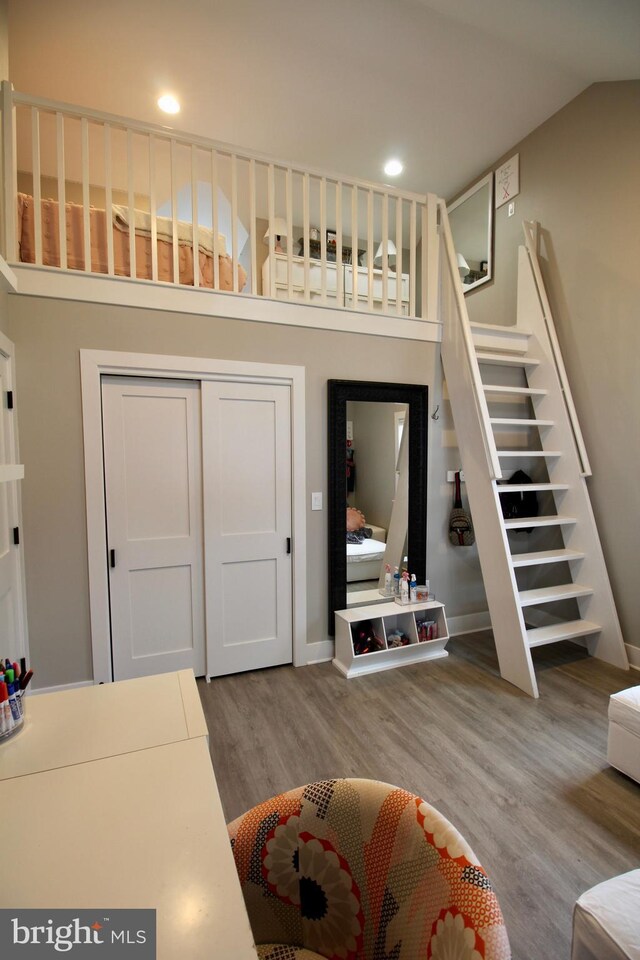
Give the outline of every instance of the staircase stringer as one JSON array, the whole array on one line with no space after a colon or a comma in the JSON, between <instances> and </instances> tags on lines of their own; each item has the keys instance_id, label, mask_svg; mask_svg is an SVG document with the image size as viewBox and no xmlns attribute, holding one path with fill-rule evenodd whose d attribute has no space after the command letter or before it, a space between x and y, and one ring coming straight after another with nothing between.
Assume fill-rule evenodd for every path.
<instances>
[{"instance_id":1,"label":"staircase stringer","mask_svg":"<svg viewBox=\"0 0 640 960\"><path fill-rule=\"evenodd\" d=\"M443 332L441 354L466 483L466 489L474 525L479 556L495 642L501 676L533 697L538 697L538 688L530 652L526 638L526 627L518 598L518 589L506 531L504 527L495 477L487 447L493 440L485 403L483 408L477 389L479 374L475 354L470 355L468 345L471 334L467 312L457 273L453 275L453 264L457 268L446 213L442 222L446 253L441 258L441 304Z\"/></svg>"},{"instance_id":2,"label":"staircase stringer","mask_svg":"<svg viewBox=\"0 0 640 960\"><path fill-rule=\"evenodd\" d=\"M540 418L554 420L554 426L542 436L543 448L563 451L561 457L548 463L549 477L554 483L567 484L569 489L561 494L561 512L576 518L576 523L563 534L564 546L585 553L576 570L580 583L590 585L594 591L591 596L580 600L577 604L583 617L600 625L602 631L586 638L586 646L591 655L624 669L628 669L628 660L604 557L585 477L584 462L588 463L572 400L566 396L569 387L563 386L557 362L558 344L553 345L548 328L553 322L545 313L539 293L538 281L527 249L520 246L518 265L517 325L525 327L532 332L527 357L541 361L527 376L530 386L546 390L547 394L536 401L536 413ZM580 440L576 440L576 425Z\"/></svg>"}]
</instances>

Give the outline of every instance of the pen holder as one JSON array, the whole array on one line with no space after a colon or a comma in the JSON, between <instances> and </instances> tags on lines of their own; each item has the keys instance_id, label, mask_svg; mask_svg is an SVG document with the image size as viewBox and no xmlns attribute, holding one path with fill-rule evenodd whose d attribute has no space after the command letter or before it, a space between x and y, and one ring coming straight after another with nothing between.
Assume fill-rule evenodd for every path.
<instances>
[{"instance_id":1,"label":"pen holder","mask_svg":"<svg viewBox=\"0 0 640 960\"><path fill-rule=\"evenodd\" d=\"M10 704L8 700L0 704L0 735L0 744L12 737L22 729L24 725L26 702L26 698L21 696L20 703L21 713L19 719L15 720L11 711ZM7 712L6 707L9 708Z\"/></svg>"}]
</instances>

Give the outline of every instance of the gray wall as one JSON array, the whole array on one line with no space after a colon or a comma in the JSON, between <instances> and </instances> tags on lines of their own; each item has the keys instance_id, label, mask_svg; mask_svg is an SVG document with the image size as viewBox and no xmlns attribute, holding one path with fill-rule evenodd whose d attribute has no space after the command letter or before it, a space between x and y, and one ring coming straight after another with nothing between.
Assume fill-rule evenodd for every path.
<instances>
[{"instance_id":1,"label":"gray wall","mask_svg":"<svg viewBox=\"0 0 640 960\"><path fill-rule=\"evenodd\" d=\"M8 297L7 293L0 289L0 331L10 338L10 330L9 332L10 325L9 320Z\"/></svg>"},{"instance_id":2,"label":"gray wall","mask_svg":"<svg viewBox=\"0 0 640 960\"><path fill-rule=\"evenodd\" d=\"M91 678L91 662L79 359L79 349L86 348L296 364L306 366L308 643L327 639L326 512L310 511L310 491L326 490L327 378L384 380L430 384L436 404L442 396L439 353L434 344L238 321L14 296L9 299L12 338L16 345L20 446L25 468L23 487L24 530L30 646L39 687ZM449 504L447 485L440 483L449 458L457 456L449 420L429 421L430 431L429 574L440 598L449 602L448 614L482 612L486 607L474 548L464 557L444 544Z\"/></svg>"},{"instance_id":3,"label":"gray wall","mask_svg":"<svg viewBox=\"0 0 640 960\"><path fill-rule=\"evenodd\" d=\"M542 228L543 269L567 370L594 474L588 483L626 642L640 647L640 593L638 589L637 558L640 509L640 448L638 418L640 407L640 266L640 81L594 84L495 162L493 169L516 152L520 155L520 193L516 200L516 215L508 219L506 204L496 211L495 242L495 282L470 293L466 298L471 320L502 324L515 323L517 247L522 243L522 219L539 221Z\"/></svg>"}]
</instances>

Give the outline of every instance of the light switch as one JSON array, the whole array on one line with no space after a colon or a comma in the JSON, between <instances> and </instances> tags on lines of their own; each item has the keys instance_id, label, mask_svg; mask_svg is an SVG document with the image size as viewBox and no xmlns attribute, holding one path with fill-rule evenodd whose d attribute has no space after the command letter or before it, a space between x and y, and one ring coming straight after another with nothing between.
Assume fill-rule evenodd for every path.
<instances>
[{"instance_id":1,"label":"light switch","mask_svg":"<svg viewBox=\"0 0 640 960\"><path fill-rule=\"evenodd\" d=\"M311 496L311 509L314 511L318 511L323 509L323 496L322 492L313 492Z\"/></svg>"},{"instance_id":2,"label":"light switch","mask_svg":"<svg viewBox=\"0 0 640 960\"><path fill-rule=\"evenodd\" d=\"M512 217L515 213L515 202L510 202L508 205L508 217Z\"/></svg>"}]
</instances>

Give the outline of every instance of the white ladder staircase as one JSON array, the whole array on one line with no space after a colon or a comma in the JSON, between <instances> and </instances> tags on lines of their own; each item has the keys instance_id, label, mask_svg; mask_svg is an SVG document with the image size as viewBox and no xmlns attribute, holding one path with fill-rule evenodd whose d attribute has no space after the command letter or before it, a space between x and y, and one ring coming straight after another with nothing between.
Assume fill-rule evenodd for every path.
<instances>
[{"instance_id":1,"label":"white ladder staircase","mask_svg":"<svg viewBox=\"0 0 640 960\"><path fill-rule=\"evenodd\" d=\"M591 473L570 392L537 257L537 225L525 224L525 246L519 249L517 325L511 328L469 323L446 212L441 206L443 253L441 260L442 359L460 451L501 675L535 698L539 693L531 653L532 648L569 639L586 647L591 655L628 670L628 661L585 479ZM539 509L536 516L504 520L501 504L503 494L536 491ZM509 483L508 477L521 468L534 479L528 484Z\"/></svg>"}]
</instances>

